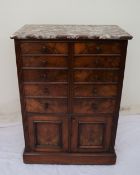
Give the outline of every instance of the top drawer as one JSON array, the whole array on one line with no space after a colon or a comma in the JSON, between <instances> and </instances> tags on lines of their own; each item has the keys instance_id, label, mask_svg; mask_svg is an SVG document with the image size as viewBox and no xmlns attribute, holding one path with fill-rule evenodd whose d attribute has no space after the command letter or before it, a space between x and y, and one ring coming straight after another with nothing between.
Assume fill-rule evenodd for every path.
<instances>
[{"instance_id":1,"label":"top drawer","mask_svg":"<svg viewBox=\"0 0 140 175\"><path fill-rule=\"evenodd\" d=\"M74 48L75 55L76 54L120 54L121 52L121 43L117 41L92 41L88 42L79 42L75 43Z\"/></svg>"},{"instance_id":2,"label":"top drawer","mask_svg":"<svg viewBox=\"0 0 140 175\"><path fill-rule=\"evenodd\" d=\"M68 47L67 43L53 42L24 42L22 43L21 44L21 50L23 54L67 54L68 52Z\"/></svg>"}]
</instances>

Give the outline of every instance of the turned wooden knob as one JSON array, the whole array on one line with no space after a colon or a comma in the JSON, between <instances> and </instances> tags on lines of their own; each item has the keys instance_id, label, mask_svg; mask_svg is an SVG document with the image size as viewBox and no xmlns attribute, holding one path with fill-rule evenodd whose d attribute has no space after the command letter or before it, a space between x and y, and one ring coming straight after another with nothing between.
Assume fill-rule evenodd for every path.
<instances>
[{"instance_id":1,"label":"turned wooden knob","mask_svg":"<svg viewBox=\"0 0 140 175\"><path fill-rule=\"evenodd\" d=\"M75 122L77 120L74 118L72 118L72 121Z\"/></svg>"},{"instance_id":2,"label":"turned wooden knob","mask_svg":"<svg viewBox=\"0 0 140 175\"><path fill-rule=\"evenodd\" d=\"M97 67L99 63L99 61L96 57L95 64Z\"/></svg>"},{"instance_id":3,"label":"turned wooden knob","mask_svg":"<svg viewBox=\"0 0 140 175\"><path fill-rule=\"evenodd\" d=\"M93 110L97 110L97 106L98 107L96 103L95 102L91 104L91 105L93 109Z\"/></svg>"},{"instance_id":4,"label":"turned wooden knob","mask_svg":"<svg viewBox=\"0 0 140 175\"><path fill-rule=\"evenodd\" d=\"M43 46L42 49L43 52L48 52L48 48L45 46Z\"/></svg>"},{"instance_id":5,"label":"turned wooden knob","mask_svg":"<svg viewBox=\"0 0 140 175\"><path fill-rule=\"evenodd\" d=\"M47 74L41 74L41 76L39 76L43 79L46 79L47 78Z\"/></svg>"},{"instance_id":6,"label":"turned wooden knob","mask_svg":"<svg viewBox=\"0 0 140 175\"><path fill-rule=\"evenodd\" d=\"M92 91L95 96L97 92L97 88L95 86Z\"/></svg>"},{"instance_id":7,"label":"turned wooden knob","mask_svg":"<svg viewBox=\"0 0 140 175\"><path fill-rule=\"evenodd\" d=\"M98 54L101 50L101 47L97 46L95 49Z\"/></svg>"},{"instance_id":8,"label":"turned wooden knob","mask_svg":"<svg viewBox=\"0 0 140 175\"><path fill-rule=\"evenodd\" d=\"M47 60L43 60L40 62L47 64L49 62Z\"/></svg>"},{"instance_id":9,"label":"turned wooden knob","mask_svg":"<svg viewBox=\"0 0 140 175\"><path fill-rule=\"evenodd\" d=\"M95 74L95 79L96 81L100 81L100 76L96 75Z\"/></svg>"},{"instance_id":10,"label":"turned wooden knob","mask_svg":"<svg viewBox=\"0 0 140 175\"><path fill-rule=\"evenodd\" d=\"M44 104L44 108L46 109L50 106L49 105L46 101Z\"/></svg>"},{"instance_id":11,"label":"turned wooden knob","mask_svg":"<svg viewBox=\"0 0 140 175\"><path fill-rule=\"evenodd\" d=\"M47 94L49 94L49 91L47 87L44 88L44 93Z\"/></svg>"}]
</instances>

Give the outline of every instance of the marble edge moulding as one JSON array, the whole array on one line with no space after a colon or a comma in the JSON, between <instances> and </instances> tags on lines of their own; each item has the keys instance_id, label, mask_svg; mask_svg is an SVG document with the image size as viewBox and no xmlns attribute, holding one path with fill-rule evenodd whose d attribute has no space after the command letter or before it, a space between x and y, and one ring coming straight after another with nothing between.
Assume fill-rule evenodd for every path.
<instances>
[{"instance_id":1,"label":"marble edge moulding","mask_svg":"<svg viewBox=\"0 0 140 175\"><path fill-rule=\"evenodd\" d=\"M60 25L42 24L44 25L36 24L26 24L12 35L11 36L10 38L13 39L109 39L126 40L134 38L128 33L124 30L119 27L120 26L114 25Z\"/></svg>"}]
</instances>

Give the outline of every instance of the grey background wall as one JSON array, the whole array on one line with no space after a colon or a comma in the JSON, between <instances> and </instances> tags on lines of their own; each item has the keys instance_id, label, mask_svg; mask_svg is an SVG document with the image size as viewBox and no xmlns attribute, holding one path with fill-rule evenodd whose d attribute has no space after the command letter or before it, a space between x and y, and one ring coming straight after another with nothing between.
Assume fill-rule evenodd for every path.
<instances>
[{"instance_id":1,"label":"grey background wall","mask_svg":"<svg viewBox=\"0 0 140 175\"><path fill-rule=\"evenodd\" d=\"M18 88L16 70L14 47L14 41L10 39L10 35L23 25L28 23L33 24L33 23L44 24L46 23L51 24L115 24L119 25L123 28L128 32L134 36L133 40L129 41L125 75L123 92L122 99L121 108L124 113L139 113L140 111L140 68L139 69L140 61L139 55L140 25L140 1L138 0L82 0L26 0L0 0L0 120L7 121L9 122L14 120L18 120L20 115L19 95Z\"/></svg>"}]
</instances>

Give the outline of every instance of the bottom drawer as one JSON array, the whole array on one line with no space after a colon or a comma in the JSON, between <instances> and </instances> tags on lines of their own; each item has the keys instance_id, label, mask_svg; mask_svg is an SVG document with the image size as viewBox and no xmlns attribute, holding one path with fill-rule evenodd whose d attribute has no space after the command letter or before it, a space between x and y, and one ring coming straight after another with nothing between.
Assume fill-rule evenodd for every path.
<instances>
[{"instance_id":1,"label":"bottom drawer","mask_svg":"<svg viewBox=\"0 0 140 175\"><path fill-rule=\"evenodd\" d=\"M31 150L34 151L55 152L66 152L68 149L68 120L67 116L61 116L43 115L36 115L34 116L28 116L29 140L29 145Z\"/></svg>"}]
</instances>

